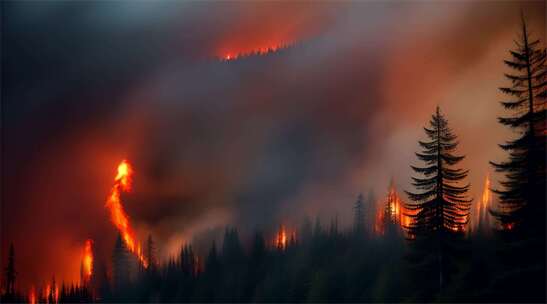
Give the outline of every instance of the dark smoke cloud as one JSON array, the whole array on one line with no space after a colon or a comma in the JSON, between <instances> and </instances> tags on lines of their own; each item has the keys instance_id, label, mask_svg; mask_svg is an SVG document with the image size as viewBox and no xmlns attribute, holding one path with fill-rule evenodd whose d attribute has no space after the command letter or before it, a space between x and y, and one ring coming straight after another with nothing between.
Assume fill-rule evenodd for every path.
<instances>
[{"instance_id":1,"label":"dark smoke cloud","mask_svg":"<svg viewBox=\"0 0 547 304\"><path fill-rule=\"evenodd\" d=\"M507 134L499 130L494 117L499 113L497 87L504 83L502 61L518 30L519 10L523 7L538 38L544 36L543 2L519 3L504 2L395 3L356 2L323 4L272 2L264 3L128 2L2 2L2 109L2 256L12 240L18 250L20 281L23 285L49 278L53 272L65 280L76 280L79 272L79 251L86 237L94 238L99 259L108 259L115 235L103 203L111 187L115 166L125 157L135 165L134 193L124 196L125 205L142 240L150 232L158 239L164 257L197 234L211 234L224 224L236 224L246 232L256 228L270 231L282 222L295 226L305 215L329 218L336 213L348 224L351 204L358 193L372 189L381 196L391 176L401 188L408 187L409 167L422 127L437 104L441 105L462 138L462 149L469 157L467 165L472 167L471 182L479 188L488 169L487 160L500 156L495 147ZM295 43L279 53L228 62L216 60L226 48L244 51L269 41Z\"/></svg>"}]
</instances>

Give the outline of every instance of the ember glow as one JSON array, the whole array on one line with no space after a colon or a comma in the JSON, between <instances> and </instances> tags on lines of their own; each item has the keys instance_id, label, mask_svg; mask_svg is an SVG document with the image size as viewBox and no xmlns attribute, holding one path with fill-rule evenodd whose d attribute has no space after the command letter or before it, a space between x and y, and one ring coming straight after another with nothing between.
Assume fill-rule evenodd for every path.
<instances>
[{"instance_id":1,"label":"ember glow","mask_svg":"<svg viewBox=\"0 0 547 304\"><path fill-rule=\"evenodd\" d=\"M46 286L46 295L45 293L47 303L50 304L54 303L58 303L59 297L59 289L56 285L54 288L52 288L50 283L49 282Z\"/></svg>"},{"instance_id":2,"label":"ember glow","mask_svg":"<svg viewBox=\"0 0 547 304\"><path fill-rule=\"evenodd\" d=\"M88 281L92 275L93 271L93 258L92 245L92 241L93 240L89 239L85 242L82 261L82 272L83 278L81 278L86 280L84 281Z\"/></svg>"},{"instance_id":3,"label":"ember glow","mask_svg":"<svg viewBox=\"0 0 547 304\"><path fill-rule=\"evenodd\" d=\"M34 304L37 303L36 295L36 291L34 286L32 286L29 293L29 302L30 304Z\"/></svg>"},{"instance_id":4,"label":"ember glow","mask_svg":"<svg viewBox=\"0 0 547 304\"><path fill-rule=\"evenodd\" d=\"M114 180L114 184L111 193L106 202L106 207L110 212L112 222L120 233L129 251L136 255L140 262L146 268L148 264L143 255L140 244L137 244L135 235L131 228L128 216L123 207L120 196L122 192L127 192L131 191L131 186L133 170L130 164L125 159L118 165L117 174Z\"/></svg>"},{"instance_id":5,"label":"ember glow","mask_svg":"<svg viewBox=\"0 0 547 304\"><path fill-rule=\"evenodd\" d=\"M291 244L295 242L296 242L296 234L294 231L289 234L289 233L283 224L282 224L277 232L273 242L274 247L280 250L284 250Z\"/></svg>"}]
</instances>

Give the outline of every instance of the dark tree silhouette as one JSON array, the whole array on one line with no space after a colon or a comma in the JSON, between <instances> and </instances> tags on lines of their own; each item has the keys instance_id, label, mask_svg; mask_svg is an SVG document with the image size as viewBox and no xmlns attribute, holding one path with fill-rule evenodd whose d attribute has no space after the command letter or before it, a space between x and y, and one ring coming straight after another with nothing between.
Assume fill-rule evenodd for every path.
<instances>
[{"instance_id":1,"label":"dark tree silhouette","mask_svg":"<svg viewBox=\"0 0 547 304\"><path fill-rule=\"evenodd\" d=\"M419 145L423 148L422 153L416 153L418 159L425 163L424 167L410 166L414 171L422 176L413 178L413 186L421 192L405 191L412 201L406 204L406 209L417 211L416 215L408 214L414 220L409 226L410 231L415 234L423 234L446 231L464 231L470 214L471 200L466 198L470 185L458 185L467 176L468 170L451 168L465 157L452 154L457 148L457 138L448 126L448 122L441 113L438 106L430 122L430 128L424 127L424 130L430 141L419 141Z\"/></svg>"},{"instance_id":2,"label":"dark tree silhouette","mask_svg":"<svg viewBox=\"0 0 547 304\"><path fill-rule=\"evenodd\" d=\"M501 102L505 109L512 111L512 115L508 117L499 117L497 121L521 134L518 138L499 145L501 148L509 153L509 160L501 163L490 162L498 172L504 173L505 179L500 182L502 189L492 189L500 198L500 207L492 213L505 229L523 229L528 234L536 234L545 235L545 178L546 170L545 166L546 110L545 105L547 97L547 70L545 66L546 54L545 48L541 48L538 40L531 39L524 18L522 18L522 32L516 43L517 49L510 51L511 59L503 61L514 72L505 75L511 82L511 87L503 87L499 89L506 95L511 96L511 100Z\"/></svg>"},{"instance_id":3,"label":"dark tree silhouette","mask_svg":"<svg viewBox=\"0 0 547 304\"><path fill-rule=\"evenodd\" d=\"M373 190L371 188L368 192L368 193L367 197L364 202L364 217L365 233L368 234L373 234L374 232L374 228L376 221L376 210L377 212L376 196Z\"/></svg>"},{"instance_id":4,"label":"dark tree silhouette","mask_svg":"<svg viewBox=\"0 0 547 304\"><path fill-rule=\"evenodd\" d=\"M17 274L16 270L15 269L15 254L14 247L13 243L11 243L9 248L8 259L7 265L5 270L6 282L6 291L5 291L7 296L14 296L15 294L15 282Z\"/></svg>"},{"instance_id":5,"label":"dark tree silhouette","mask_svg":"<svg viewBox=\"0 0 547 304\"><path fill-rule=\"evenodd\" d=\"M150 234L147 240L146 259L148 262L148 271L155 271L157 267L157 265L156 248L154 240Z\"/></svg>"},{"instance_id":6,"label":"dark tree silhouette","mask_svg":"<svg viewBox=\"0 0 547 304\"><path fill-rule=\"evenodd\" d=\"M361 194L360 193L353 207L354 211L353 231L356 237L357 236L362 236L364 235L365 227L365 217L364 210L363 195Z\"/></svg>"},{"instance_id":7,"label":"dark tree silhouette","mask_svg":"<svg viewBox=\"0 0 547 304\"><path fill-rule=\"evenodd\" d=\"M416 153L418 159L424 162L425 166L421 167L411 166L414 171L421 176L413 178L413 185L419 192L406 192L412 201L405 204L412 221L408 226L409 234L426 241L426 246L434 246L426 249L427 254L434 253L437 259L439 290L442 294L447 259L443 260L446 249L450 244L449 238L451 234L464 231L468 222L472 200L465 198L470 184L460 185L461 181L467 176L468 170L452 168L465 157L453 155L457 147L457 138L448 126L448 122L441 113L438 106L436 112L432 117L429 128L424 127L425 132L430 141L419 141L419 145L424 149L421 153Z\"/></svg>"},{"instance_id":8,"label":"dark tree silhouette","mask_svg":"<svg viewBox=\"0 0 547 304\"><path fill-rule=\"evenodd\" d=\"M510 80L511 86L499 88L509 99L500 103L510 114L504 117L499 117L497 121L519 134L516 138L499 145L508 153L508 160L499 163L491 162L497 172L502 173L504 178L499 183L501 187L491 190L499 196L499 203L495 210L490 210L503 229L503 243L497 248L496 255L500 260L500 274L495 278L498 289L499 298L508 301L523 301L526 295L526 301L545 302L545 233L546 199L545 186L546 128L547 70L545 65L546 50L540 46L540 41L532 38L522 15L521 32L515 43L517 48L510 51L511 59L503 61L512 71L504 75ZM522 277L526 277L525 281L521 280Z\"/></svg>"},{"instance_id":9,"label":"dark tree silhouette","mask_svg":"<svg viewBox=\"0 0 547 304\"><path fill-rule=\"evenodd\" d=\"M126 288L129 283L130 277L130 261L129 252L125 244L122 239L121 235L118 235L116 241L112 258L112 277L114 290L122 291Z\"/></svg>"}]
</instances>

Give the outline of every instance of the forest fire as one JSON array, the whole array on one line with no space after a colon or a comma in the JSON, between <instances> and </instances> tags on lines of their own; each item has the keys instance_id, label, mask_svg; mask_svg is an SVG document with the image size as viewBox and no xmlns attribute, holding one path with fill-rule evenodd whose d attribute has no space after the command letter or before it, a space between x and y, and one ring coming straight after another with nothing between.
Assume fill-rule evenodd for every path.
<instances>
[{"instance_id":1,"label":"forest fire","mask_svg":"<svg viewBox=\"0 0 547 304\"><path fill-rule=\"evenodd\" d=\"M265 43L259 46L241 47L227 48L220 52L219 58L223 61L229 61L237 59L243 57L254 55L264 55L276 52L280 50L288 48L292 43Z\"/></svg>"},{"instance_id":2,"label":"forest fire","mask_svg":"<svg viewBox=\"0 0 547 304\"><path fill-rule=\"evenodd\" d=\"M285 227L281 225L277 233L273 242L273 244L277 249L281 250L285 250L291 244L295 243L296 241L296 233L293 231L289 236L287 231Z\"/></svg>"},{"instance_id":3,"label":"forest fire","mask_svg":"<svg viewBox=\"0 0 547 304\"><path fill-rule=\"evenodd\" d=\"M481 200L477 202L474 214L472 218L472 230L476 231L482 228L489 228L490 224L490 217L489 210L492 204L491 185L490 179L488 175L486 175L484 186L481 198Z\"/></svg>"},{"instance_id":4,"label":"forest fire","mask_svg":"<svg viewBox=\"0 0 547 304\"><path fill-rule=\"evenodd\" d=\"M148 264L143 255L140 245L136 243L136 238L130 226L129 218L122 205L120 195L121 197L121 192L129 192L131 188L132 175L133 171L131 166L125 159L118 165L116 179L110 195L107 200L106 205L110 212L112 221L121 235L123 240L130 252L136 255L142 265L146 268Z\"/></svg>"},{"instance_id":5,"label":"forest fire","mask_svg":"<svg viewBox=\"0 0 547 304\"><path fill-rule=\"evenodd\" d=\"M93 258L92 245L92 241L91 239L87 239L84 246L82 262L82 280L85 281L89 281L93 273Z\"/></svg>"},{"instance_id":6,"label":"forest fire","mask_svg":"<svg viewBox=\"0 0 547 304\"><path fill-rule=\"evenodd\" d=\"M59 289L56 285L50 286L52 285L48 283L46 286L46 291L45 295L47 303L58 303L59 301ZM54 280L53 283L54 285Z\"/></svg>"},{"instance_id":7,"label":"forest fire","mask_svg":"<svg viewBox=\"0 0 547 304\"><path fill-rule=\"evenodd\" d=\"M30 304L36 304L37 302L36 294L36 290L35 290L34 286L32 286L29 293L28 299Z\"/></svg>"},{"instance_id":8,"label":"forest fire","mask_svg":"<svg viewBox=\"0 0 547 304\"><path fill-rule=\"evenodd\" d=\"M397 191L392 180L390 184L387 196L385 202L382 207L378 208L375 218L375 223L374 230L377 235L385 235L386 226L389 224L394 224L399 226L404 231L406 231L412 221L411 215L413 215L412 210L408 210L404 207L404 203L397 193Z\"/></svg>"}]
</instances>

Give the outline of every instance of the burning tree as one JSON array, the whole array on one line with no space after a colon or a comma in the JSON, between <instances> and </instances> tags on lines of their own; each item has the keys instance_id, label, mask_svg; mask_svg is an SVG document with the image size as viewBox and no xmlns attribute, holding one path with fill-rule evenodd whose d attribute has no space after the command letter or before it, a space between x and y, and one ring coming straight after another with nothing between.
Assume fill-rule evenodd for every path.
<instances>
[{"instance_id":1,"label":"burning tree","mask_svg":"<svg viewBox=\"0 0 547 304\"><path fill-rule=\"evenodd\" d=\"M281 251L282 251L286 250L289 246L293 246L296 242L296 233L297 232L293 231L289 233L284 225L280 225L279 229L276 234L273 243L274 247Z\"/></svg>"},{"instance_id":2,"label":"burning tree","mask_svg":"<svg viewBox=\"0 0 547 304\"><path fill-rule=\"evenodd\" d=\"M435 252L437 257L439 273L439 286L442 291L443 279L443 264L447 261L443 261L443 253L448 242L448 236L457 232L464 232L470 215L471 201L465 197L469 189L469 184L460 185L461 181L467 176L468 170L452 168L465 157L452 154L457 148L457 138L448 126L448 122L437 107L436 112L432 117L429 128L424 126L425 132L430 141L419 141L419 145L424 149L421 153L416 153L418 159L425 163L424 167L410 166L420 177L413 177L413 183L418 192L406 191L412 202L405 204L405 207L411 211L408 215L411 219L408 228L410 233L425 240L428 246L433 245L433 249L428 247L427 252Z\"/></svg>"},{"instance_id":3,"label":"burning tree","mask_svg":"<svg viewBox=\"0 0 547 304\"><path fill-rule=\"evenodd\" d=\"M85 285L88 286L91 280L91 279L93 272L93 260L92 241L91 239L87 239L84 245L84 246L81 265L80 274L81 285Z\"/></svg>"},{"instance_id":4,"label":"burning tree","mask_svg":"<svg viewBox=\"0 0 547 304\"><path fill-rule=\"evenodd\" d=\"M545 178L546 170L545 165L546 111L545 104L547 96L547 70L545 66L546 50L539 46L539 40L531 39L523 17L522 22L522 32L516 44L517 49L510 51L511 59L503 62L515 72L505 75L512 83L511 87L500 87L501 92L512 97L512 100L501 102L504 108L513 112L513 116L497 118L500 123L518 132L520 136L516 139L500 144L501 148L509 153L509 160L501 163L490 162L498 172L505 173L505 180L500 182L502 189L494 189L495 193L499 195L500 207L493 213L504 228L509 229L521 226L527 230L527 234L545 234Z\"/></svg>"},{"instance_id":5,"label":"burning tree","mask_svg":"<svg viewBox=\"0 0 547 304\"><path fill-rule=\"evenodd\" d=\"M117 174L114 180L114 185L108 198L105 205L110 212L112 222L118 230L124 242L127 249L137 257L141 265L145 268L149 265L143 254L140 246L137 242L136 237L131 227L129 218L122 204L121 197L121 192L129 192L131 188L133 170L128 161L124 160L117 166Z\"/></svg>"},{"instance_id":6,"label":"burning tree","mask_svg":"<svg viewBox=\"0 0 547 304\"><path fill-rule=\"evenodd\" d=\"M489 210L491 209L492 201L490 179L487 174L485 181L482 195L480 200L476 201L476 204L472 218L472 231L475 233L479 233L488 234L491 228L491 223Z\"/></svg>"},{"instance_id":7,"label":"burning tree","mask_svg":"<svg viewBox=\"0 0 547 304\"><path fill-rule=\"evenodd\" d=\"M415 215L416 212L413 212L405 208L404 203L398 194L393 180L391 180L385 200L382 207L378 209L376 215L375 228L376 234L389 235L399 234L403 230L408 237L412 237L406 233L408 229L407 229L411 221L409 214Z\"/></svg>"}]
</instances>

